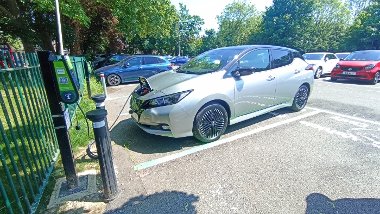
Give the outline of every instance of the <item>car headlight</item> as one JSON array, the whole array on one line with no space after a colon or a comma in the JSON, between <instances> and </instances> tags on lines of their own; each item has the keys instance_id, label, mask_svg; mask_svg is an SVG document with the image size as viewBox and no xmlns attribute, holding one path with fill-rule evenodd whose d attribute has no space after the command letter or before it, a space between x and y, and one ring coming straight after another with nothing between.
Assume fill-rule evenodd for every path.
<instances>
[{"instance_id":1,"label":"car headlight","mask_svg":"<svg viewBox=\"0 0 380 214\"><path fill-rule=\"evenodd\" d=\"M368 70L372 70L375 66L374 64L370 64L370 65L365 66L365 70L370 71Z\"/></svg>"},{"instance_id":2,"label":"car headlight","mask_svg":"<svg viewBox=\"0 0 380 214\"><path fill-rule=\"evenodd\" d=\"M148 100L143 104L143 108L146 109L151 108L164 106L171 105L175 104L179 102L183 99L194 90L188 90L186 91L185 91L168 95Z\"/></svg>"}]
</instances>

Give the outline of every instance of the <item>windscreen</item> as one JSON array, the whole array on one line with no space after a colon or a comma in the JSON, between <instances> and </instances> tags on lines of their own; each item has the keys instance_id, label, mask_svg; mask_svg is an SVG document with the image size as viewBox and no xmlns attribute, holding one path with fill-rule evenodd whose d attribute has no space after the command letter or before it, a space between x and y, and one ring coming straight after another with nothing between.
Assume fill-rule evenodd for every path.
<instances>
[{"instance_id":1,"label":"windscreen","mask_svg":"<svg viewBox=\"0 0 380 214\"><path fill-rule=\"evenodd\" d=\"M244 49L238 48L234 49L217 49L206 52L194 58L185 64L180 68L176 72L182 73L201 74L213 72L221 69L226 66L226 65L240 54Z\"/></svg>"},{"instance_id":2,"label":"windscreen","mask_svg":"<svg viewBox=\"0 0 380 214\"><path fill-rule=\"evenodd\" d=\"M352 53L345 58L346 62L347 60L352 61L380 61L380 51L357 51Z\"/></svg>"}]
</instances>

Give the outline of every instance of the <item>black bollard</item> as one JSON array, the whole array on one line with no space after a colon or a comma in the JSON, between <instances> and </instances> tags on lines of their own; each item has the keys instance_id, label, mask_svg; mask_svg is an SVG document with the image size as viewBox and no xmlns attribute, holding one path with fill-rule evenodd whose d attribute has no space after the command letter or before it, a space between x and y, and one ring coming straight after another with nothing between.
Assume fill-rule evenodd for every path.
<instances>
[{"instance_id":1,"label":"black bollard","mask_svg":"<svg viewBox=\"0 0 380 214\"><path fill-rule=\"evenodd\" d=\"M113 165L111 141L108 135L108 126L106 122L107 111L103 109L97 109L86 113L86 117L93 122L93 127L98 156L100 167L103 184L104 194L105 200L109 201L113 200L116 196L118 191L117 188L117 182L114 167Z\"/></svg>"},{"instance_id":2,"label":"black bollard","mask_svg":"<svg viewBox=\"0 0 380 214\"><path fill-rule=\"evenodd\" d=\"M95 102L96 105L96 109L105 109L105 103L106 95L102 94L97 94L99 95L95 95L90 98ZM111 136L109 130L107 117L106 116L105 121L107 129L107 135L109 139L110 143L111 141Z\"/></svg>"},{"instance_id":3,"label":"black bollard","mask_svg":"<svg viewBox=\"0 0 380 214\"><path fill-rule=\"evenodd\" d=\"M97 94L99 95L95 95L91 97L93 101L94 101L96 105L96 109L105 109L105 102L106 96L103 94Z\"/></svg>"}]
</instances>

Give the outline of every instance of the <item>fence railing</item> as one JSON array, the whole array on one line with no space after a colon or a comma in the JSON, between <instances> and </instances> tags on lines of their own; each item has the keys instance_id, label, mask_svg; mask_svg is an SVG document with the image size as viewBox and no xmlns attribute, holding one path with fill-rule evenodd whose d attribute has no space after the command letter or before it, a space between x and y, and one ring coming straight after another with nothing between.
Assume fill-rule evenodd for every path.
<instances>
[{"instance_id":1,"label":"fence railing","mask_svg":"<svg viewBox=\"0 0 380 214\"><path fill-rule=\"evenodd\" d=\"M37 55L34 53L11 53L4 51L0 51L0 152L0 213L31 213L35 211L54 166L58 153L58 147L52 119L43 83Z\"/></svg>"}]
</instances>

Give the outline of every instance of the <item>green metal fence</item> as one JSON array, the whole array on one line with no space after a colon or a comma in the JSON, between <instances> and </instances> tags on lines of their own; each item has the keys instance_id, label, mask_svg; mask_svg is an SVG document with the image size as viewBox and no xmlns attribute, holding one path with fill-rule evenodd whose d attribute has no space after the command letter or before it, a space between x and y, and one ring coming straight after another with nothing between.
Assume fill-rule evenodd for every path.
<instances>
[{"instance_id":1,"label":"green metal fence","mask_svg":"<svg viewBox=\"0 0 380 214\"><path fill-rule=\"evenodd\" d=\"M0 152L0 213L30 213L34 212L37 206L52 170L58 154L58 146L42 78L37 55L34 53L11 53L0 50Z\"/></svg>"}]
</instances>

